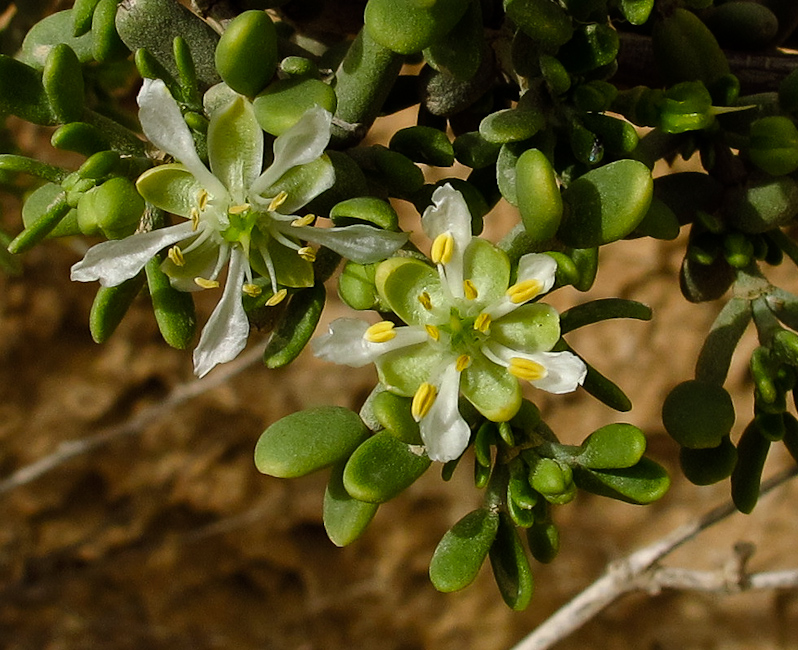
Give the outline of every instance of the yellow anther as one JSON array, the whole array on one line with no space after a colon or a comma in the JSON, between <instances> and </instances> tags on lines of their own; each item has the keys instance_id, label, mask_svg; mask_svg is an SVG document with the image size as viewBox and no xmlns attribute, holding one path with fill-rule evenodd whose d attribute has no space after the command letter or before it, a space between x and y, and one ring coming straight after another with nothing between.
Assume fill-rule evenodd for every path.
<instances>
[{"instance_id":1,"label":"yellow anther","mask_svg":"<svg viewBox=\"0 0 798 650\"><path fill-rule=\"evenodd\" d=\"M395 324L390 321L381 321L370 326L364 334L364 338L368 341L374 343L381 343L389 341L396 337Z\"/></svg>"},{"instance_id":2,"label":"yellow anther","mask_svg":"<svg viewBox=\"0 0 798 650\"><path fill-rule=\"evenodd\" d=\"M204 188L199 190L198 195L198 203L200 211L204 211L207 205L209 198L209 194Z\"/></svg>"},{"instance_id":3,"label":"yellow anther","mask_svg":"<svg viewBox=\"0 0 798 650\"><path fill-rule=\"evenodd\" d=\"M527 381L533 381L538 380L546 376L547 372L544 366L534 361L528 359L517 357L512 357L508 367L508 372L512 375L520 379Z\"/></svg>"},{"instance_id":4,"label":"yellow anther","mask_svg":"<svg viewBox=\"0 0 798 650\"><path fill-rule=\"evenodd\" d=\"M262 292L262 288L255 284L249 283L245 283L242 287L242 291L247 295L253 298L258 297Z\"/></svg>"},{"instance_id":5,"label":"yellow anther","mask_svg":"<svg viewBox=\"0 0 798 650\"><path fill-rule=\"evenodd\" d=\"M484 334L488 334L492 319L488 313L482 312L477 317L474 322L474 329L483 333Z\"/></svg>"},{"instance_id":6,"label":"yellow anther","mask_svg":"<svg viewBox=\"0 0 798 650\"><path fill-rule=\"evenodd\" d=\"M220 283L216 280L212 280L201 277L194 277L194 282L199 286L204 289L211 289L219 287Z\"/></svg>"},{"instance_id":7,"label":"yellow anther","mask_svg":"<svg viewBox=\"0 0 798 650\"><path fill-rule=\"evenodd\" d=\"M232 206L228 209L228 214L235 215L242 214L248 211L251 207L251 204L245 203L244 204Z\"/></svg>"},{"instance_id":8,"label":"yellow anther","mask_svg":"<svg viewBox=\"0 0 798 650\"><path fill-rule=\"evenodd\" d=\"M176 244L168 250L167 256L176 266L180 267L184 266L185 262L184 257L180 248Z\"/></svg>"},{"instance_id":9,"label":"yellow anther","mask_svg":"<svg viewBox=\"0 0 798 650\"><path fill-rule=\"evenodd\" d=\"M301 248L297 251L298 255L303 259L310 262L314 262L316 258L316 252L311 246L306 246Z\"/></svg>"},{"instance_id":10,"label":"yellow anther","mask_svg":"<svg viewBox=\"0 0 798 650\"><path fill-rule=\"evenodd\" d=\"M543 288L542 283L535 279L529 279L515 284L507 289L506 294L514 304L519 304L524 303L534 298L540 294Z\"/></svg>"},{"instance_id":11,"label":"yellow anther","mask_svg":"<svg viewBox=\"0 0 798 650\"><path fill-rule=\"evenodd\" d=\"M427 310L432 310L432 304L430 296L428 292L424 291L417 297L422 306Z\"/></svg>"},{"instance_id":12,"label":"yellow anther","mask_svg":"<svg viewBox=\"0 0 798 650\"><path fill-rule=\"evenodd\" d=\"M291 224L291 226L296 227L302 227L310 225L316 220L316 216L312 214L308 214L298 218L294 220Z\"/></svg>"},{"instance_id":13,"label":"yellow anther","mask_svg":"<svg viewBox=\"0 0 798 650\"><path fill-rule=\"evenodd\" d=\"M269 211L275 211L286 201L288 197L288 193L282 190L279 194L272 199L267 209Z\"/></svg>"},{"instance_id":14,"label":"yellow anther","mask_svg":"<svg viewBox=\"0 0 798 650\"><path fill-rule=\"evenodd\" d=\"M464 294L467 300L474 300L477 298L478 294L476 287L470 279L467 279L463 281Z\"/></svg>"},{"instance_id":15,"label":"yellow anther","mask_svg":"<svg viewBox=\"0 0 798 650\"><path fill-rule=\"evenodd\" d=\"M437 236L433 242L431 250L431 258L434 264L447 264L451 259L454 251L455 241L453 236L448 231Z\"/></svg>"},{"instance_id":16,"label":"yellow anther","mask_svg":"<svg viewBox=\"0 0 798 650\"><path fill-rule=\"evenodd\" d=\"M458 357L456 361L455 366L457 372L461 372L467 368L471 365L472 359L469 355L463 354Z\"/></svg>"},{"instance_id":17,"label":"yellow anther","mask_svg":"<svg viewBox=\"0 0 798 650\"><path fill-rule=\"evenodd\" d=\"M199 210L195 207L193 207L190 212L190 217L192 225L192 230L195 231L198 229L200 218L200 214Z\"/></svg>"},{"instance_id":18,"label":"yellow anther","mask_svg":"<svg viewBox=\"0 0 798 650\"><path fill-rule=\"evenodd\" d=\"M440 338L440 332L437 327L433 325L428 324L424 326L428 334L434 341L438 341Z\"/></svg>"},{"instance_id":19,"label":"yellow anther","mask_svg":"<svg viewBox=\"0 0 798 650\"><path fill-rule=\"evenodd\" d=\"M272 295L265 303L266 306L274 306L278 304L283 301L286 297L288 292L284 287Z\"/></svg>"},{"instance_id":20,"label":"yellow anther","mask_svg":"<svg viewBox=\"0 0 798 650\"><path fill-rule=\"evenodd\" d=\"M417 390L413 398L411 406L411 414L417 422L427 415L433 404L437 396L437 390L434 385L424 382Z\"/></svg>"}]
</instances>

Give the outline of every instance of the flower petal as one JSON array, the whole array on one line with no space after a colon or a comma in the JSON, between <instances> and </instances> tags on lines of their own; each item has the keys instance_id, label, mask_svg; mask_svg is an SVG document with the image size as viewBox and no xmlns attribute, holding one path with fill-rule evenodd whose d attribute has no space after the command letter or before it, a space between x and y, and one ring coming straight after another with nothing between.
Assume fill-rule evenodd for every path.
<instances>
[{"instance_id":1,"label":"flower petal","mask_svg":"<svg viewBox=\"0 0 798 650\"><path fill-rule=\"evenodd\" d=\"M249 332L249 322L243 306L242 297L242 287L244 282L247 264L246 258L242 250L237 247L232 250L227 278L222 296L202 331L199 343L193 353L194 371L198 377L203 377L218 364L231 361L245 348Z\"/></svg>"},{"instance_id":2,"label":"flower petal","mask_svg":"<svg viewBox=\"0 0 798 650\"><path fill-rule=\"evenodd\" d=\"M192 173L183 164L177 163L158 166L145 171L136 182L136 187L144 199L164 211L186 218L190 217L192 209L198 207L198 197L203 188Z\"/></svg>"},{"instance_id":3,"label":"flower petal","mask_svg":"<svg viewBox=\"0 0 798 650\"><path fill-rule=\"evenodd\" d=\"M331 113L317 105L304 113L297 123L276 139L273 146L274 156L274 161L251 186L251 192L255 194L262 194L264 189L275 183L283 174L293 167L308 163L320 157L329 143L332 118Z\"/></svg>"},{"instance_id":4,"label":"flower petal","mask_svg":"<svg viewBox=\"0 0 798 650\"><path fill-rule=\"evenodd\" d=\"M587 373L587 368L585 364L577 355L564 351L562 352L544 352L528 355L530 359L536 361L545 367L547 371L546 376L530 383L537 388L555 394L562 394L575 391L584 381Z\"/></svg>"},{"instance_id":5,"label":"flower petal","mask_svg":"<svg viewBox=\"0 0 798 650\"><path fill-rule=\"evenodd\" d=\"M361 367L374 362L383 355L392 351L415 345L427 335L423 332L418 332L411 328L395 328L396 336L391 340L380 343L375 343L367 340L364 335L371 325L362 319L340 318L332 322L329 327L328 333L314 340L312 346L315 355L328 361L352 367Z\"/></svg>"},{"instance_id":6,"label":"flower petal","mask_svg":"<svg viewBox=\"0 0 798 650\"><path fill-rule=\"evenodd\" d=\"M460 413L458 407L460 375L454 364L450 364L442 373L438 387L438 394L428 413L419 422L421 437L425 444L428 456L432 461L447 462L459 457L465 450L470 439L470 428Z\"/></svg>"},{"instance_id":7,"label":"flower petal","mask_svg":"<svg viewBox=\"0 0 798 650\"><path fill-rule=\"evenodd\" d=\"M152 144L171 155L186 166L208 192L214 196L223 196L225 189L219 180L207 169L198 156L191 133L182 116L179 106L160 79L145 79L136 99L140 108L139 117L143 131Z\"/></svg>"},{"instance_id":8,"label":"flower petal","mask_svg":"<svg viewBox=\"0 0 798 650\"><path fill-rule=\"evenodd\" d=\"M208 131L208 154L212 173L228 188L233 204L243 204L246 200L246 191L261 173L263 162L263 133L257 122L251 103L236 94L235 99L216 111L211 116Z\"/></svg>"},{"instance_id":9,"label":"flower petal","mask_svg":"<svg viewBox=\"0 0 798 650\"><path fill-rule=\"evenodd\" d=\"M541 253L531 253L523 256L519 259L516 283L519 283L524 281L534 279L539 281L542 285L541 294L548 292L552 287L555 281L555 276L557 268L557 263L551 256Z\"/></svg>"},{"instance_id":10,"label":"flower petal","mask_svg":"<svg viewBox=\"0 0 798 650\"><path fill-rule=\"evenodd\" d=\"M423 230L431 240L444 233L451 233L459 250L461 256L471 240L472 235L471 224L471 216L467 205L461 193L456 190L448 183L437 188L432 195L433 205L429 206L424 212L421 219Z\"/></svg>"},{"instance_id":11,"label":"flower petal","mask_svg":"<svg viewBox=\"0 0 798 650\"><path fill-rule=\"evenodd\" d=\"M160 251L170 245L190 237L193 232L191 222L185 222L177 225L145 233L135 234L123 239L106 241L91 247L82 260L74 265L71 270L71 280L84 282L98 280L105 287L116 286L135 275Z\"/></svg>"},{"instance_id":12,"label":"flower petal","mask_svg":"<svg viewBox=\"0 0 798 650\"><path fill-rule=\"evenodd\" d=\"M327 228L321 228L309 226L297 227L275 224L280 231L326 247L355 262L362 264L369 264L381 261L389 257L401 247L408 239L408 234L384 230L361 224L341 227Z\"/></svg>"}]
</instances>

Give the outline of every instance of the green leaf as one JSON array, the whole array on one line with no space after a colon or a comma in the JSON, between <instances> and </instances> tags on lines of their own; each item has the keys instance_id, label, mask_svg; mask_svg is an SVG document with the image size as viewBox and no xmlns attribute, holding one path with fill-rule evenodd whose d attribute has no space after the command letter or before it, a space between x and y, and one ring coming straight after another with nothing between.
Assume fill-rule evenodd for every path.
<instances>
[{"instance_id":1,"label":"green leaf","mask_svg":"<svg viewBox=\"0 0 798 650\"><path fill-rule=\"evenodd\" d=\"M353 498L370 503L383 503L398 495L418 479L430 467L431 461L421 452L421 448L404 443L388 431L382 431L369 438L354 451L348 461L344 470L343 482L346 490Z\"/></svg>"},{"instance_id":2,"label":"green leaf","mask_svg":"<svg viewBox=\"0 0 798 650\"><path fill-rule=\"evenodd\" d=\"M551 522L545 522L543 523L536 523L527 529L526 533L528 545L532 556L539 562L546 564L552 562L556 557L560 548L560 543L559 530L555 524Z\"/></svg>"},{"instance_id":3,"label":"green leaf","mask_svg":"<svg viewBox=\"0 0 798 650\"><path fill-rule=\"evenodd\" d=\"M574 481L579 488L595 494L634 504L643 505L651 503L663 497L670 485L670 479L665 469L653 460L644 457L634 466L627 468L608 470L593 470L575 466L574 471Z\"/></svg>"},{"instance_id":4,"label":"green leaf","mask_svg":"<svg viewBox=\"0 0 798 650\"><path fill-rule=\"evenodd\" d=\"M547 157L539 149L529 149L520 156L516 165L516 192L519 210L527 234L534 243L544 242L555 236L560 225L563 214L563 203L555 172Z\"/></svg>"},{"instance_id":5,"label":"green leaf","mask_svg":"<svg viewBox=\"0 0 798 650\"><path fill-rule=\"evenodd\" d=\"M570 16L558 3L554 3L549 0L504 0L504 8L507 15L524 33L547 49L555 49L569 40L573 34L573 29Z\"/></svg>"},{"instance_id":6,"label":"green leaf","mask_svg":"<svg viewBox=\"0 0 798 650\"><path fill-rule=\"evenodd\" d=\"M90 31L78 37L73 36L73 10L67 9L48 16L38 22L27 32L20 51L19 60L39 70L43 69L51 50L58 44L65 44L73 50L81 63L87 63L93 60L93 47L94 37Z\"/></svg>"},{"instance_id":7,"label":"green leaf","mask_svg":"<svg viewBox=\"0 0 798 650\"><path fill-rule=\"evenodd\" d=\"M361 196L342 201L333 206L329 213L330 218L336 226L345 226L360 223L370 224L386 230L398 231L399 227L397 214L393 207L387 202L375 197Z\"/></svg>"},{"instance_id":8,"label":"green leaf","mask_svg":"<svg viewBox=\"0 0 798 650\"><path fill-rule=\"evenodd\" d=\"M731 488L732 500L739 511L746 514L751 514L759 498L762 473L771 443L761 435L754 422L751 422L744 431L737 445L737 462L731 475Z\"/></svg>"},{"instance_id":9,"label":"green leaf","mask_svg":"<svg viewBox=\"0 0 798 650\"><path fill-rule=\"evenodd\" d=\"M341 547L348 545L360 537L375 515L378 508L378 504L360 501L350 496L343 485L343 475L345 463L341 462L333 467L325 492L323 504L323 523L328 536L335 545Z\"/></svg>"},{"instance_id":10,"label":"green leaf","mask_svg":"<svg viewBox=\"0 0 798 650\"><path fill-rule=\"evenodd\" d=\"M408 444L415 445L423 444L420 434L419 425L411 415L411 399L397 395L385 390L374 396L371 405L373 413L380 425L399 439Z\"/></svg>"},{"instance_id":11,"label":"green leaf","mask_svg":"<svg viewBox=\"0 0 798 650\"><path fill-rule=\"evenodd\" d=\"M373 39L385 47L399 54L411 54L423 50L441 38L453 28L465 13L469 3L462 0L437 0L433 2L418 2L414 0L370 0L366 5L364 17L365 28Z\"/></svg>"},{"instance_id":12,"label":"green leaf","mask_svg":"<svg viewBox=\"0 0 798 650\"><path fill-rule=\"evenodd\" d=\"M747 298L732 297L726 304L716 318L705 340L697 360L695 375L697 379L721 385L725 382L733 355L734 351L752 319L751 304Z\"/></svg>"},{"instance_id":13,"label":"green leaf","mask_svg":"<svg viewBox=\"0 0 798 650\"><path fill-rule=\"evenodd\" d=\"M531 601L534 589L533 577L525 550L517 533L508 515L502 512L495 540L490 549L489 554L495 580L505 603L515 611L523 611Z\"/></svg>"},{"instance_id":14,"label":"green leaf","mask_svg":"<svg viewBox=\"0 0 798 650\"><path fill-rule=\"evenodd\" d=\"M338 462L349 456L368 435L368 430L357 414L343 407L325 406L297 412L282 418L267 428L258 440L255 450L255 465L260 472L282 478L303 476Z\"/></svg>"},{"instance_id":15,"label":"green leaf","mask_svg":"<svg viewBox=\"0 0 798 650\"><path fill-rule=\"evenodd\" d=\"M560 316L560 324L563 335L582 327L609 319L628 318L643 320L650 320L652 316L651 308L639 302L620 298L608 298L595 300L575 306L564 312Z\"/></svg>"},{"instance_id":16,"label":"green leaf","mask_svg":"<svg viewBox=\"0 0 798 650\"><path fill-rule=\"evenodd\" d=\"M156 256L146 264L145 268L148 286L156 321L164 341L172 347L179 349L187 349L194 340L197 326L197 320L192 294L173 288L167 274L161 269L161 260Z\"/></svg>"},{"instance_id":17,"label":"green leaf","mask_svg":"<svg viewBox=\"0 0 798 650\"><path fill-rule=\"evenodd\" d=\"M238 93L248 96L254 96L264 88L276 72L278 55L277 48L277 37L274 24L267 13L257 10L250 10L239 14L228 24L217 45L215 52L215 62L217 70L225 83Z\"/></svg>"},{"instance_id":18,"label":"green leaf","mask_svg":"<svg viewBox=\"0 0 798 650\"><path fill-rule=\"evenodd\" d=\"M487 508L480 508L469 513L459 520L451 529L446 532L436 548L430 563L429 570L430 579L437 590L446 593L459 590L469 585L476 577L496 537L499 525L499 513Z\"/></svg>"},{"instance_id":19,"label":"green leaf","mask_svg":"<svg viewBox=\"0 0 798 650\"><path fill-rule=\"evenodd\" d=\"M721 444L722 439L729 434L735 420L735 413L732 400L728 392L720 385L698 380L689 380L678 385L667 395L662 408L662 420L667 431L680 445L693 449L714 448Z\"/></svg>"},{"instance_id":20,"label":"green leaf","mask_svg":"<svg viewBox=\"0 0 798 650\"><path fill-rule=\"evenodd\" d=\"M268 368L282 368L294 360L306 346L316 329L324 307L326 298L326 291L323 283L318 283L313 286L299 291L292 296L288 305L286 313L270 339L264 351L264 365Z\"/></svg>"},{"instance_id":21,"label":"green leaf","mask_svg":"<svg viewBox=\"0 0 798 650\"><path fill-rule=\"evenodd\" d=\"M644 433L638 428L630 424L622 423L615 423L601 427L589 435L583 442L575 459L581 466L591 469L610 469L631 467L641 459L645 451L647 442Z\"/></svg>"},{"instance_id":22,"label":"green leaf","mask_svg":"<svg viewBox=\"0 0 798 650\"><path fill-rule=\"evenodd\" d=\"M406 156L415 162L442 167L452 166L454 162L454 149L446 133L431 127L417 125L398 130L394 133L389 143L389 148Z\"/></svg>"},{"instance_id":23,"label":"green leaf","mask_svg":"<svg viewBox=\"0 0 798 650\"><path fill-rule=\"evenodd\" d=\"M114 287L100 287L97 292L91 308L89 319L89 327L92 338L97 343L104 343L113 333L142 289L145 278L144 273L140 273Z\"/></svg>"},{"instance_id":24,"label":"green leaf","mask_svg":"<svg viewBox=\"0 0 798 650\"><path fill-rule=\"evenodd\" d=\"M735 446L727 435L718 447L705 449L692 449L684 447L680 449L679 459L682 472L691 483L702 486L716 483L729 477L732 473L737 462L738 454Z\"/></svg>"},{"instance_id":25,"label":"green leaf","mask_svg":"<svg viewBox=\"0 0 798 650\"><path fill-rule=\"evenodd\" d=\"M263 130L277 137L293 127L306 111L317 105L333 114L337 108L337 98L335 92L331 86L317 79L307 78L291 78L274 81L255 97L253 104L257 120Z\"/></svg>"}]
</instances>

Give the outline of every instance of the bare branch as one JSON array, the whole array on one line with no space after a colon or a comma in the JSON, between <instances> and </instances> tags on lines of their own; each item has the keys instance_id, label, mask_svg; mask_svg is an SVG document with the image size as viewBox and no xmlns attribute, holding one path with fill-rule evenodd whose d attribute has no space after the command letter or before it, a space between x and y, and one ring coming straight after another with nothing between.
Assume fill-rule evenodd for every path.
<instances>
[{"instance_id":1,"label":"bare branch","mask_svg":"<svg viewBox=\"0 0 798 650\"><path fill-rule=\"evenodd\" d=\"M0 495L27 484L37 479L75 457L85 454L124 436L139 433L147 426L170 412L181 404L221 385L250 366L263 355L263 345L256 347L202 379L190 381L176 386L164 401L144 409L135 416L119 424L107 428L94 435L79 439L61 443L54 452L32 463L21 468L0 482Z\"/></svg>"},{"instance_id":2,"label":"bare branch","mask_svg":"<svg viewBox=\"0 0 798 650\"><path fill-rule=\"evenodd\" d=\"M655 574L659 571L662 580L685 586L689 584L700 584L707 577L694 572L676 569L667 569L657 566L658 561L706 529L738 511L730 501L711 510L694 521L679 527L650 545L642 548L623 559L609 565L604 575L556 612L510 650L546 650L572 633L624 594L640 589L651 589L656 582L649 573ZM798 571L788 571L753 575L742 581L746 588L787 588L794 584ZM798 474L798 465L776 475L762 484L761 495L766 494ZM736 561L739 565L736 571L739 576L744 575L745 562L750 554L750 547L740 547ZM728 580L726 571L723 580L723 588L728 587ZM737 591L742 588L739 578ZM663 582L661 589L670 586Z\"/></svg>"}]
</instances>

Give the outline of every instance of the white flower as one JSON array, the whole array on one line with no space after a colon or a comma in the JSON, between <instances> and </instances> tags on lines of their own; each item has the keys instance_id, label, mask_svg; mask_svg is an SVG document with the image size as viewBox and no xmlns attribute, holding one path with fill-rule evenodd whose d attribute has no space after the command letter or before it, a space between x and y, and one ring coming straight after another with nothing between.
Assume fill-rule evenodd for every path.
<instances>
[{"instance_id":1,"label":"white flower","mask_svg":"<svg viewBox=\"0 0 798 650\"><path fill-rule=\"evenodd\" d=\"M201 377L216 365L234 359L245 346L250 329L241 294L258 295L263 291L254 274L268 278L272 293L266 305L275 305L286 296L286 288L312 285L315 250L302 242L316 242L363 263L375 262L393 253L407 237L358 225L342 228L321 229L311 226L314 217L299 218L292 214L334 184L334 169L324 153L330 137L331 114L316 105L291 128L273 142L273 162L263 171L264 139L250 102L223 86L214 89L207 141L210 170L201 160L178 105L162 81L146 79L137 98L143 131L151 142L180 162L158 166L144 173L136 183L140 193L150 204L188 220L169 227L95 245L72 269L71 279L79 281L99 280L103 286L115 286L137 274L158 253L169 246L169 254L162 266L176 288L186 291L218 287L220 275L227 266L227 279L222 296L203 330L194 353L194 372Z\"/></svg>"},{"instance_id":2,"label":"white flower","mask_svg":"<svg viewBox=\"0 0 798 650\"><path fill-rule=\"evenodd\" d=\"M408 325L397 327L388 320L371 325L356 319L340 319L331 323L329 332L314 343L315 354L325 359L354 367L376 363L381 383L394 393L413 397L412 409L430 458L444 462L459 457L468 445L471 431L459 412L458 400L461 393L488 419L499 422L511 419L521 406L521 379L542 390L559 394L573 391L585 380L586 366L574 353L550 351L560 338L559 315L550 305L529 302L553 287L556 262L546 254L526 254L519 262L516 281L510 287L510 267L507 255L488 242L471 236L471 218L462 196L447 184L434 191L433 204L422 216L422 228L433 241L430 257L438 269L412 258L392 258L378 265L375 282L381 299Z\"/></svg>"}]
</instances>

